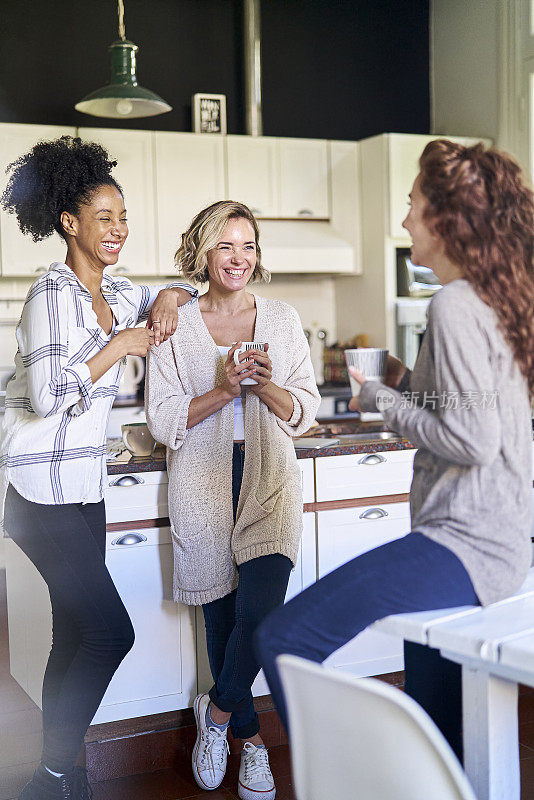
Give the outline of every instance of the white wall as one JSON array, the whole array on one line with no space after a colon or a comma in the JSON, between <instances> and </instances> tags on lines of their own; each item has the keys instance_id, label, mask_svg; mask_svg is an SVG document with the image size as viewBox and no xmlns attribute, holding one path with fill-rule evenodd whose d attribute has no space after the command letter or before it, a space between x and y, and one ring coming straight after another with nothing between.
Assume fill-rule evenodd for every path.
<instances>
[{"instance_id":1,"label":"white wall","mask_svg":"<svg viewBox=\"0 0 534 800\"><path fill-rule=\"evenodd\" d=\"M433 133L439 134L487 137L497 143L498 135L499 40L499 0L431 0L430 70L431 76L431 128Z\"/></svg>"}]
</instances>

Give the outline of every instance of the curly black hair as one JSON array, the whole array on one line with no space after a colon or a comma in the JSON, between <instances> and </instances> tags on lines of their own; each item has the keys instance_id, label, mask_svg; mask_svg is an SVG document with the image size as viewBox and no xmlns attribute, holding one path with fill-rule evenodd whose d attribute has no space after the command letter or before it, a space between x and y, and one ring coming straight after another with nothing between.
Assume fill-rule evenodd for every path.
<instances>
[{"instance_id":1,"label":"curly black hair","mask_svg":"<svg viewBox=\"0 0 534 800\"><path fill-rule=\"evenodd\" d=\"M117 162L111 160L105 149L97 143L85 142L76 137L64 136L52 141L42 141L7 167L6 172L12 172L6 188L0 199L0 203L5 210L16 215L20 229L25 234L30 234L35 242L47 238L55 231L65 239L65 234L60 219L63 211L78 215L80 206L89 202L92 194L98 187L105 185L115 186L122 195L122 189L111 175L111 171Z\"/></svg>"}]
</instances>

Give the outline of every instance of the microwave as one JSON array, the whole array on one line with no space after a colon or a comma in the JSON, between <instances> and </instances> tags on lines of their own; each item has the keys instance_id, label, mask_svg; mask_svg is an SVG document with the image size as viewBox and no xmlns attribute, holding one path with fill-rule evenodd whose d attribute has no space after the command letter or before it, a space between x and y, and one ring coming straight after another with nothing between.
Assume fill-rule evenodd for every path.
<instances>
[{"instance_id":1,"label":"microwave","mask_svg":"<svg viewBox=\"0 0 534 800\"><path fill-rule=\"evenodd\" d=\"M441 284L432 270L428 267L415 265L411 260L410 255L410 248L396 248L396 255L397 281L397 297L414 297L419 298L432 296L437 291L441 288Z\"/></svg>"}]
</instances>

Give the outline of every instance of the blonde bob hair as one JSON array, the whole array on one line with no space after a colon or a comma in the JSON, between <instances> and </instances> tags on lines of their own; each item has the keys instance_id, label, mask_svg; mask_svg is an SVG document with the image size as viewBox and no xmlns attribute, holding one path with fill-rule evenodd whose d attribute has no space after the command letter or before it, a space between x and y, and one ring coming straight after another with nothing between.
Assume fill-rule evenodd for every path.
<instances>
[{"instance_id":1,"label":"blonde bob hair","mask_svg":"<svg viewBox=\"0 0 534 800\"><path fill-rule=\"evenodd\" d=\"M192 221L187 231L182 234L182 242L175 254L174 262L178 270L186 279L199 283L206 283L209 279L207 256L208 252L216 247L229 220L239 218L246 219L254 229L256 248L256 265L251 278L252 282L258 280L266 282L270 281L270 273L261 265L261 250L259 244L259 231L257 223L250 209L243 204L233 201L218 201L200 211Z\"/></svg>"}]
</instances>

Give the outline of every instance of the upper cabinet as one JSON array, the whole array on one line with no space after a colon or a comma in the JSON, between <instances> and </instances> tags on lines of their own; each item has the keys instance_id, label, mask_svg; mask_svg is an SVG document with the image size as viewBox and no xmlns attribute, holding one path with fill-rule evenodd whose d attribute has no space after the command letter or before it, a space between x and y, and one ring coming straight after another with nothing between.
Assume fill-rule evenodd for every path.
<instances>
[{"instance_id":1,"label":"upper cabinet","mask_svg":"<svg viewBox=\"0 0 534 800\"><path fill-rule=\"evenodd\" d=\"M329 219L329 182L328 146L325 140L301 139L279 139L280 157L280 218Z\"/></svg>"},{"instance_id":2,"label":"upper cabinet","mask_svg":"<svg viewBox=\"0 0 534 800\"><path fill-rule=\"evenodd\" d=\"M149 131L106 129L80 128L79 135L82 139L99 143L107 150L111 159L118 162L113 171L113 175L123 190L127 215L129 234L120 254L118 263L107 271L114 275L151 275L157 272L155 245L155 195L153 144L153 133Z\"/></svg>"},{"instance_id":3,"label":"upper cabinet","mask_svg":"<svg viewBox=\"0 0 534 800\"><path fill-rule=\"evenodd\" d=\"M321 140L285 139L269 137L227 136L226 141L229 198L244 202L259 219L328 219L330 215L329 200L329 178L328 142Z\"/></svg>"},{"instance_id":4,"label":"upper cabinet","mask_svg":"<svg viewBox=\"0 0 534 800\"><path fill-rule=\"evenodd\" d=\"M158 261L160 274L174 274L174 255L181 241L181 234L186 231L194 216L207 205L226 198L224 151L224 138L220 135L155 132L156 173L156 205L158 240Z\"/></svg>"},{"instance_id":5,"label":"upper cabinet","mask_svg":"<svg viewBox=\"0 0 534 800\"><path fill-rule=\"evenodd\" d=\"M57 233L39 243L34 243L30 234L21 234L15 215L0 211L0 229L1 273L3 277L37 277L48 269L51 262L64 260L67 246ZM39 141L53 139L66 135L75 135L75 128L67 127L2 123L0 129L0 193L4 191L9 178L5 173L6 166L27 152Z\"/></svg>"},{"instance_id":6,"label":"upper cabinet","mask_svg":"<svg viewBox=\"0 0 534 800\"><path fill-rule=\"evenodd\" d=\"M278 140L272 137L257 137L228 135L226 141L228 184L228 195L230 199L245 203L257 218L277 218L279 214L279 190L280 182Z\"/></svg>"}]
</instances>

